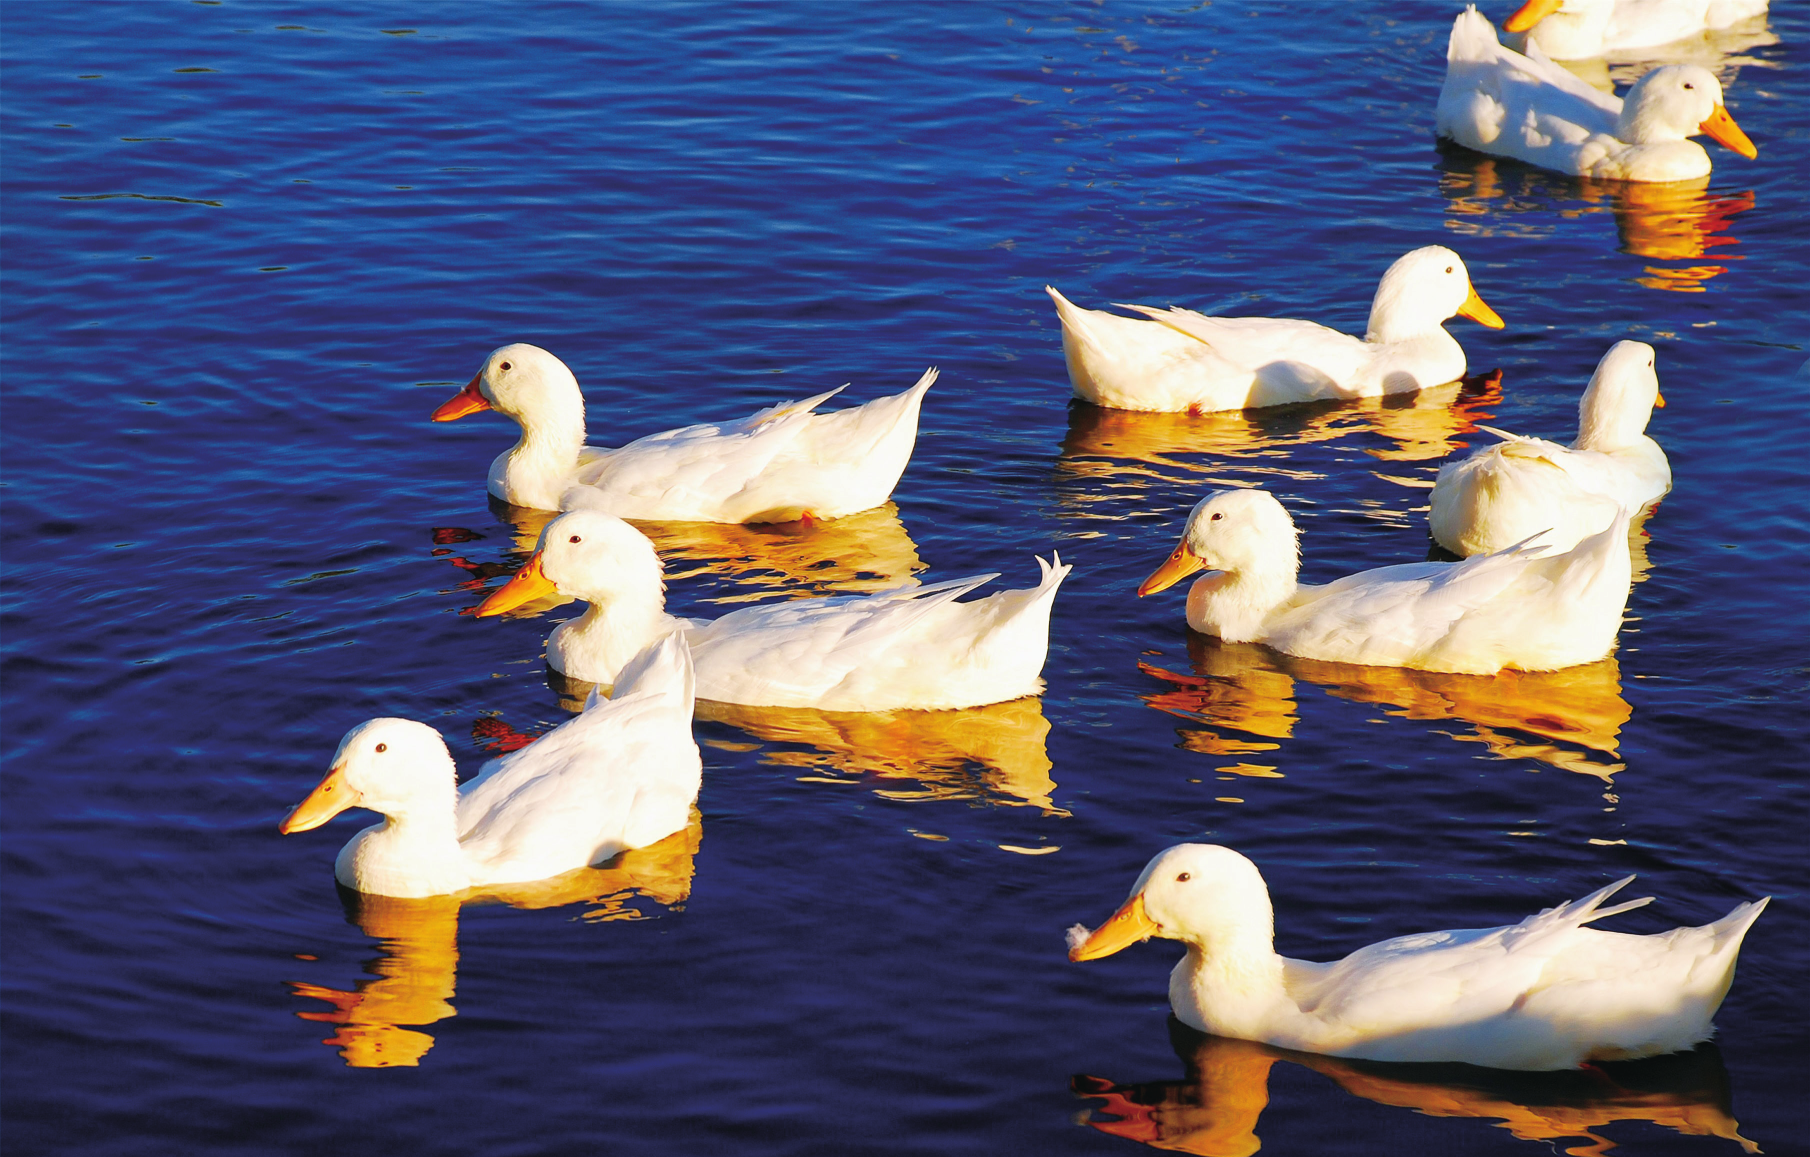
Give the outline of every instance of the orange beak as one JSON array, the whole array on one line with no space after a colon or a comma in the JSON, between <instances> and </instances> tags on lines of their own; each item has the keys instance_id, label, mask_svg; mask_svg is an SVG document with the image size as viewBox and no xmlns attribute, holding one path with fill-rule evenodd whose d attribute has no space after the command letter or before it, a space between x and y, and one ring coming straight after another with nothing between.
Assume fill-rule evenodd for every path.
<instances>
[{"instance_id":1,"label":"orange beak","mask_svg":"<svg viewBox=\"0 0 1810 1157\"><path fill-rule=\"evenodd\" d=\"M1137 595L1141 597L1164 590L1186 577L1204 568L1204 562L1190 552L1185 539L1172 553L1138 588Z\"/></svg>"},{"instance_id":2,"label":"orange beak","mask_svg":"<svg viewBox=\"0 0 1810 1157\"><path fill-rule=\"evenodd\" d=\"M1140 891L1130 899L1106 922L1097 929L1082 943L1070 949L1069 955L1070 961L1079 962L1101 958L1115 953L1130 945L1147 939L1160 931L1159 927L1147 914L1144 907L1143 895Z\"/></svg>"},{"instance_id":3,"label":"orange beak","mask_svg":"<svg viewBox=\"0 0 1810 1157\"><path fill-rule=\"evenodd\" d=\"M1473 286L1464 302L1457 311L1458 315L1474 320L1490 328L1497 329L1505 328L1505 324L1498 314L1482 300Z\"/></svg>"},{"instance_id":4,"label":"orange beak","mask_svg":"<svg viewBox=\"0 0 1810 1157\"><path fill-rule=\"evenodd\" d=\"M475 613L477 617L489 617L502 614L540 598L546 597L557 593L557 586L542 572L542 553L537 551L523 568L505 584L480 604Z\"/></svg>"},{"instance_id":5,"label":"orange beak","mask_svg":"<svg viewBox=\"0 0 1810 1157\"><path fill-rule=\"evenodd\" d=\"M361 794L346 781L344 767L340 765L332 768L317 786L289 815L279 826L279 832L284 835L315 829L343 811L361 805Z\"/></svg>"},{"instance_id":6,"label":"orange beak","mask_svg":"<svg viewBox=\"0 0 1810 1157\"><path fill-rule=\"evenodd\" d=\"M1758 149L1728 113L1725 107L1719 104L1715 108L1710 117L1701 123L1699 131L1748 159L1756 159Z\"/></svg>"},{"instance_id":7,"label":"orange beak","mask_svg":"<svg viewBox=\"0 0 1810 1157\"><path fill-rule=\"evenodd\" d=\"M1563 0L1529 0L1503 23L1503 30L1510 32L1522 32L1531 28L1541 20L1561 8Z\"/></svg>"},{"instance_id":8,"label":"orange beak","mask_svg":"<svg viewBox=\"0 0 1810 1157\"><path fill-rule=\"evenodd\" d=\"M437 408L431 415L431 420L438 422L452 421L473 413L491 409L491 402L484 397L479 388L482 375L480 370L462 391Z\"/></svg>"},{"instance_id":9,"label":"orange beak","mask_svg":"<svg viewBox=\"0 0 1810 1157\"><path fill-rule=\"evenodd\" d=\"M1665 408L1666 404L1662 394L1656 392L1655 405L1656 408Z\"/></svg>"}]
</instances>

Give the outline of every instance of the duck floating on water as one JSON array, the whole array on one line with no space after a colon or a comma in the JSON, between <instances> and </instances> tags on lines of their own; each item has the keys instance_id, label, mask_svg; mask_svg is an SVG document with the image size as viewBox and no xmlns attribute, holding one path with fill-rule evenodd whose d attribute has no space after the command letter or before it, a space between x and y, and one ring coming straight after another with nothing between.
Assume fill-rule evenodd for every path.
<instances>
[{"instance_id":1,"label":"duck floating on water","mask_svg":"<svg viewBox=\"0 0 1810 1157\"><path fill-rule=\"evenodd\" d=\"M662 564L648 538L619 518L582 505L599 499L579 494L568 502L582 504L548 523L528 564L477 608L479 617L495 616L556 592L592 604L582 618L560 625L547 640L548 665L570 678L607 685L617 681L622 663L654 638L684 630L696 663L698 697L726 703L848 711L974 707L1040 693L1053 599L1070 566L1039 559L1043 579L1036 588L1006 591L967 603L956 599L999 576L990 574L866 595L803 599L745 607L710 622L675 618L665 612Z\"/></svg>"},{"instance_id":2,"label":"duck floating on water","mask_svg":"<svg viewBox=\"0 0 1810 1157\"><path fill-rule=\"evenodd\" d=\"M701 783L701 757L692 736L693 668L684 637L674 632L644 649L620 672L613 700L593 693L583 712L519 751L486 764L477 777L460 787L452 758L439 731L413 720L379 717L355 727L342 739L326 778L279 825L283 834L312 830L348 808L361 807L381 813L385 820L356 834L336 857L335 876L341 884L361 892L406 898L453 894L476 888L540 880L605 861L623 850L646 847L686 827Z\"/></svg>"},{"instance_id":3,"label":"duck floating on water","mask_svg":"<svg viewBox=\"0 0 1810 1157\"><path fill-rule=\"evenodd\" d=\"M1528 0L1502 24L1506 32L1526 34L1526 43L1537 46L1551 60L1573 60L1600 57L1609 52L1652 47L1728 27L1768 11L1768 0Z\"/></svg>"},{"instance_id":4,"label":"duck floating on water","mask_svg":"<svg viewBox=\"0 0 1810 1157\"><path fill-rule=\"evenodd\" d=\"M1375 294L1365 337L1360 339L1312 322L1288 319L1215 317L1184 309L1123 305L1151 320L1139 320L1076 306L1052 287L1045 286L1061 318L1064 350L1074 395L1099 406L1127 410L1201 413L1403 393L1455 381L1467 371L1464 351L1441 323L1460 314L1495 329L1505 323L1478 295L1458 254L1444 246L1428 246L1402 255L1385 271Z\"/></svg>"},{"instance_id":5,"label":"duck floating on water","mask_svg":"<svg viewBox=\"0 0 1810 1157\"><path fill-rule=\"evenodd\" d=\"M612 450L585 446L584 402L574 375L559 358L538 347L518 342L495 350L464 389L433 412L432 421L445 422L491 408L517 422L523 432L516 445L492 461L488 492L511 505L552 510L573 484L594 490L616 516L646 520L751 523L833 519L886 503L914 449L921 400L938 375L932 367L906 392L826 415L814 410L846 387L764 409L738 422L694 425L649 435Z\"/></svg>"},{"instance_id":6,"label":"duck floating on water","mask_svg":"<svg viewBox=\"0 0 1810 1157\"><path fill-rule=\"evenodd\" d=\"M1210 571L1191 584L1186 617L1191 629L1232 642L1256 642L1302 658L1456 673L1491 674L1508 667L1528 671L1552 670L1602 659L1613 647L1632 582L1625 511L1609 527L1562 553L1548 553L1531 539L1498 552L1454 563L1420 562L1365 570L1322 586L1299 585L1298 530L1285 508L1266 490L1214 491L1192 509L1179 546L1138 589L1139 596L1155 593L1204 568Z\"/></svg>"},{"instance_id":7,"label":"duck floating on water","mask_svg":"<svg viewBox=\"0 0 1810 1157\"><path fill-rule=\"evenodd\" d=\"M1712 73L1697 65L1669 64L1645 74L1620 98L1600 92L1546 58L1535 45L1525 57L1501 45L1488 21L1472 5L1456 18L1448 44L1447 71L1436 112L1437 133L1475 151L1514 158L1552 171L1604 180L1679 181L1706 176L1713 168L1708 152L1688 138L1701 133L1752 160L1758 150L1727 112L1720 83Z\"/></svg>"},{"instance_id":8,"label":"duck floating on water","mask_svg":"<svg viewBox=\"0 0 1810 1157\"><path fill-rule=\"evenodd\" d=\"M1712 1019L1729 989L1742 939L1769 901L1741 903L1715 923L1651 936L1591 930L1588 924L1651 903L1648 898L1602 907L1632 876L1506 927L1431 932L1394 938L1365 947L1337 962L1317 963L1284 958L1274 951L1274 915L1267 887L1255 864L1232 848L1181 843L1151 859L1118 912L1092 933L1078 924L1068 931L1070 960L1095 960L1152 936L1184 941L1189 951L1170 976L1170 1005L1178 1020L1204 1032L1314 1053L1391 1062L1459 1062L1504 1069L1558 1071L1593 1061L1632 1059L1687 1049L1713 1035Z\"/></svg>"},{"instance_id":9,"label":"duck floating on water","mask_svg":"<svg viewBox=\"0 0 1810 1157\"><path fill-rule=\"evenodd\" d=\"M1460 557L1495 552L1545 530L1541 542L1560 552L1605 528L1620 512L1633 516L1664 495L1672 485L1666 453L1644 432L1654 406L1665 406L1657 383L1654 348L1646 343L1628 340L1617 342L1600 361L1579 403L1578 435L1570 446L1482 427L1503 440L1442 467L1429 497L1429 526L1434 540Z\"/></svg>"}]
</instances>

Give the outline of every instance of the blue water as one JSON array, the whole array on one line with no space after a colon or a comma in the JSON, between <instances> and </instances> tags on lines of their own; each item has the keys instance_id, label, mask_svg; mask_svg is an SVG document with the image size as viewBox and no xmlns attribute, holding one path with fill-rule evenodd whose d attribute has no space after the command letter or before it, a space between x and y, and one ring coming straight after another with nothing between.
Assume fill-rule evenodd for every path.
<instances>
[{"instance_id":1,"label":"blue water","mask_svg":"<svg viewBox=\"0 0 1810 1157\"><path fill-rule=\"evenodd\" d=\"M6 6L1 58L4 502L4 1129L9 1151L72 1153L1132 1153L1136 1139L1203 1153L1539 1153L1616 1141L1628 1152L1738 1153L1732 1128L1773 1154L1804 1150L1806 916L1806 498L1801 377L1810 325L1810 14L1787 4L1727 71L1729 108L1761 149L1753 163L1718 148L1708 190L1664 205L1436 146L1430 129L1453 5L387 5L144 3ZM497 344L537 342L574 367L600 444L852 384L851 402L899 391L937 364L918 447L891 509L815 529L649 528L669 555L674 609L712 615L734 600L999 570L1021 587L1052 548L1076 566L1057 603L1043 698L960 716L855 720L749 712L699 722L706 774L694 831L567 894L448 908L342 904L330 863L360 820L285 839L274 826L316 781L342 732L372 715L411 715L442 728L467 774L499 743L566 717L538 656L551 616L493 622L459 615L520 558L533 522L486 501L483 472L514 431L495 415L426 422ZM1169 1033L1164 941L1081 967L1064 959L1061 929L1108 915L1150 854L1184 838L1229 843L1258 861L1277 899L1280 951L1324 960L1395 933L1502 923L1630 872L1660 901L1614 926L1652 932L1770 893L1709 1047L1670 1061L1550 1079L1337 1065ZM1655 343L1666 401L1651 430L1672 457L1677 486L1644 528L1644 570L1615 659L1560 675L1462 679L1309 664L1186 636L1180 596L1134 597L1202 491L1222 481L1270 486L1302 523L1307 581L1425 556L1424 485L1480 422L1568 438L1579 389L1602 350L1624 335ZM1474 366L1503 378L1412 400L1205 417L1112 414L1071 403L1045 282L1090 305L1129 301L1310 318L1360 331L1379 271L1411 246L1455 245L1506 330L1451 323Z\"/></svg>"}]
</instances>

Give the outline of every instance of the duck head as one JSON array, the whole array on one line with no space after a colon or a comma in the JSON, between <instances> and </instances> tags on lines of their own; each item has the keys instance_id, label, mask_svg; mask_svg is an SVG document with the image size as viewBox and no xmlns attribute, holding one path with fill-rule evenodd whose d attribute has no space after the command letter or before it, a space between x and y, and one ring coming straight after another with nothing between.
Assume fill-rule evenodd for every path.
<instances>
[{"instance_id":1,"label":"duck head","mask_svg":"<svg viewBox=\"0 0 1810 1157\"><path fill-rule=\"evenodd\" d=\"M1199 944L1210 952L1225 941L1261 937L1265 945L1273 941L1273 911L1267 888L1255 864L1241 854L1223 846L1190 843L1173 846L1154 857L1139 876L1126 902L1102 925L1090 933L1079 926L1070 929L1070 959L1077 962L1101 958L1153 936Z\"/></svg>"},{"instance_id":2,"label":"duck head","mask_svg":"<svg viewBox=\"0 0 1810 1157\"><path fill-rule=\"evenodd\" d=\"M663 589L663 567L649 539L624 520L590 509L573 509L547 523L527 564L507 583L478 606L478 617L493 617L555 592L595 604L630 593L651 591L657 599Z\"/></svg>"},{"instance_id":3,"label":"duck head","mask_svg":"<svg viewBox=\"0 0 1810 1157\"><path fill-rule=\"evenodd\" d=\"M456 794L456 768L440 733L425 724L400 718L376 718L354 727L341 741L326 776L278 827L282 835L312 830L344 811L359 806L395 819L405 818L412 812L430 808L450 814Z\"/></svg>"},{"instance_id":4,"label":"duck head","mask_svg":"<svg viewBox=\"0 0 1810 1157\"><path fill-rule=\"evenodd\" d=\"M1624 95L1618 138L1639 145L1681 140L1702 133L1747 158L1757 158L1757 148L1725 110L1721 85L1709 70L1693 65L1674 64L1657 68L1641 77Z\"/></svg>"},{"instance_id":5,"label":"duck head","mask_svg":"<svg viewBox=\"0 0 1810 1157\"><path fill-rule=\"evenodd\" d=\"M491 408L519 422L524 428L539 427L568 428L575 422L582 435L584 402L577 381L568 367L557 357L540 347L518 342L495 349L463 390L436 409L431 416L434 422L450 421Z\"/></svg>"},{"instance_id":6,"label":"duck head","mask_svg":"<svg viewBox=\"0 0 1810 1157\"><path fill-rule=\"evenodd\" d=\"M1656 377L1656 352L1650 344L1625 339L1612 346L1600 360L1579 404L1579 433L1575 448L1608 452L1631 446L1644 433L1653 409L1665 405Z\"/></svg>"},{"instance_id":7,"label":"duck head","mask_svg":"<svg viewBox=\"0 0 1810 1157\"><path fill-rule=\"evenodd\" d=\"M1505 322L1476 294L1463 261L1455 251L1443 246L1427 246L1410 252L1397 259L1383 275L1373 300L1366 341L1380 343L1406 340L1426 334L1453 316L1464 316L1492 328L1503 329Z\"/></svg>"},{"instance_id":8,"label":"duck head","mask_svg":"<svg viewBox=\"0 0 1810 1157\"><path fill-rule=\"evenodd\" d=\"M1285 571L1292 578L1299 565L1298 531L1286 510L1272 494L1256 488L1214 491L1195 506L1184 529L1181 541L1166 561L1137 588L1140 597L1164 590L1197 571L1211 569L1234 575Z\"/></svg>"}]
</instances>

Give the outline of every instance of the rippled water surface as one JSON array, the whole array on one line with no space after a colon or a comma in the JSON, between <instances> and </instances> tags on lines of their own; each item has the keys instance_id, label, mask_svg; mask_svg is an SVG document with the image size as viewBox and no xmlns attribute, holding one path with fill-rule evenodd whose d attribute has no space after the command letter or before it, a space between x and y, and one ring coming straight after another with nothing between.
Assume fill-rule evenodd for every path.
<instances>
[{"instance_id":1,"label":"rippled water surface","mask_svg":"<svg viewBox=\"0 0 1810 1157\"><path fill-rule=\"evenodd\" d=\"M7 6L4 57L4 1092L7 1147L21 1153L1132 1153L1139 1142L1212 1153L1393 1153L1681 1152L1803 1151L1807 1029L1804 378L1810 233L1810 16L1791 4L1716 59L1758 161L1717 148L1707 188L1629 193L1436 147L1430 129L1453 5L335 5L225 3ZM936 364L917 452L891 507L817 528L654 527L682 614L759 598L998 570L1022 587L1051 548L1076 566L1057 603L1043 697L971 712L870 717L720 708L699 712L706 775L693 830L605 868L479 903L342 903L330 867L355 821L284 839L274 831L355 722L394 713L438 725L465 771L573 706L539 660L548 615L483 622L458 614L520 559L534 520L487 502L481 480L514 429L493 414L438 427L425 418L507 340L543 344L576 370L600 444L852 384L851 402L899 391ZM1184 838L1232 844L1259 862L1277 899L1280 951L1323 960L1400 932L1503 923L1631 872L1660 901L1614 926L1652 932L1770 893L1720 1017L1719 1045L1651 1064L1545 1077L1349 1064L1175 1033L1166 1022L1167 941L1080 967L1064 960L1061 929L1108 915L1151 853ZM1652 422L1678 481L1639 537L1642 574L1615 657L1560 674L1463 678L1305 662L1186 636L1180 595L1134 597L1202 491L1223 482L1271 487L1302 523L1306 580L1425 556L1424 488L1481 422L1568 439L1580 388L1603 349L1624 335L1655 343L1667 405ZM1379 271L1411 246L1455 245L1506 330L1451 323L1485 380L1389 402L1199 417L1113 413L1071 404L1046 282L1076 298L1301 316L1360 330Z\"/></svg>"}]
</instances>

